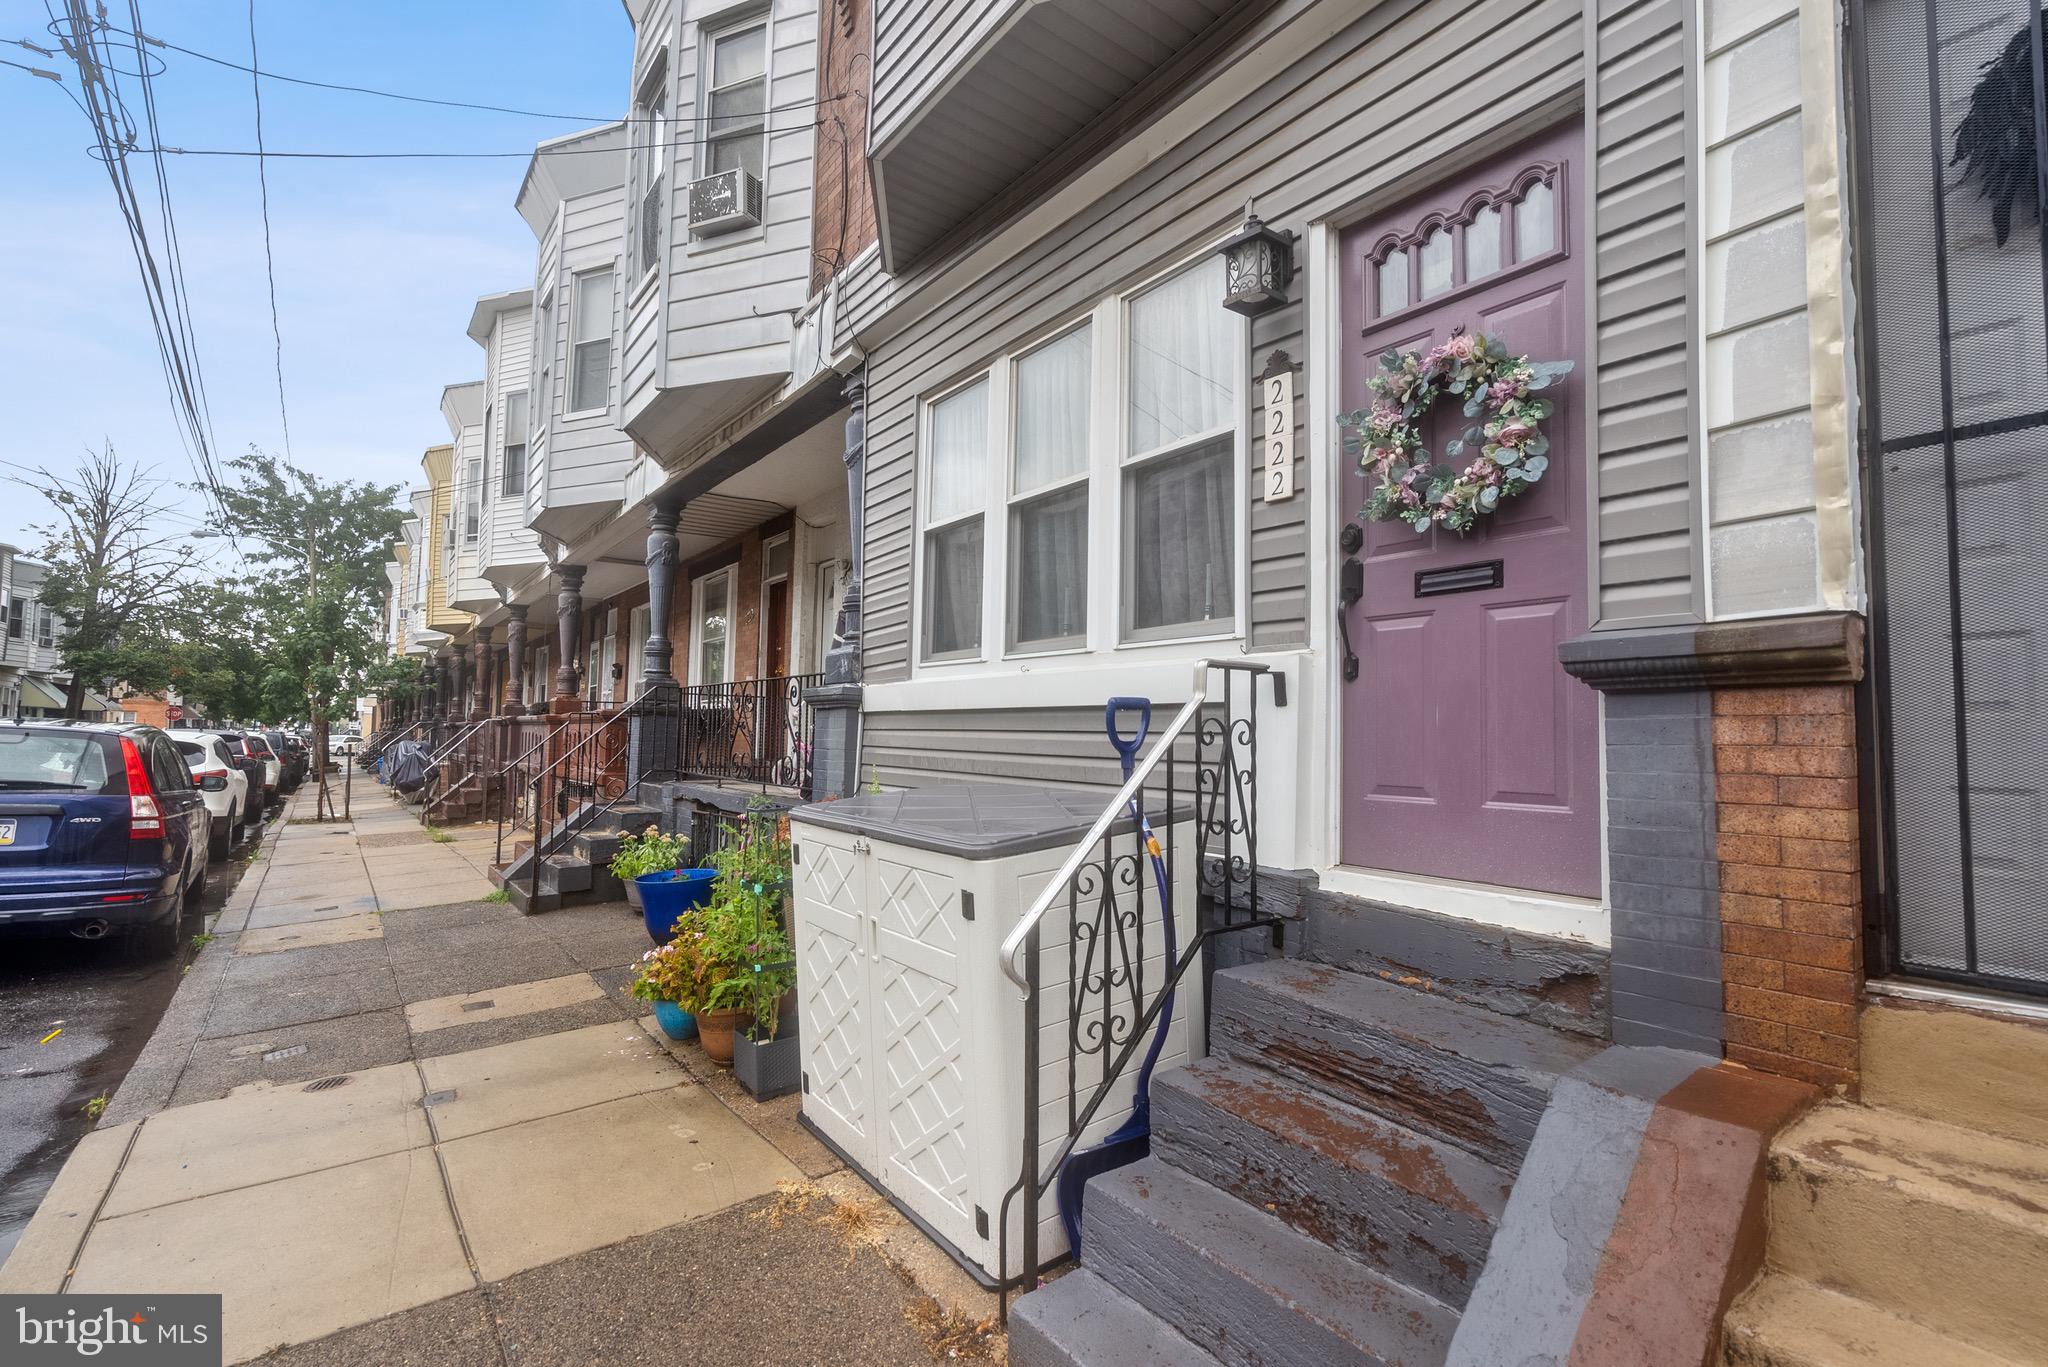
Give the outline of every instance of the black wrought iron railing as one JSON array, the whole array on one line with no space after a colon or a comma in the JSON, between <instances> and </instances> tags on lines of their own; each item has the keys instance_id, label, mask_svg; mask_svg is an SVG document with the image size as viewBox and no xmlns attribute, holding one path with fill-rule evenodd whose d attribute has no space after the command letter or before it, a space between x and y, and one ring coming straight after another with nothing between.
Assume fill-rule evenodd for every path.
<instances>
[{"instance_id":1,"label":"black wrought iron railing","mask_svg":"<svg viewBox=\"0 0 2048 1367\"><path fill-rule=\"evenodd\" d=\"M1259 929L1280 945L1284 922L1260 907L1257 768L1259 706L1286 706L1285 678L1260 665L1232 659L1199 663L1190 698L1154 737L1130 776L1001 945L1001 969L1022 991L1022 1143L1017 1180L1003 1198L998 1224L998 1274L1005 1317L1009 1292L1033 1288L1050 1261L1042 1256L1041 1226L1062 1171L1088 1134L1091 1144L1133 1105L1138 1058L1148 1050L1161 1016L1171 1010L1181 1016L1184 1041L1207 1040L1207 986L1216 938ZM1018 1270L1011 1272L1012 1204L1021 1206ZM1199 998L1182 990L1193 974L1204 986ZM1050 1040L1062 1040L1058 1055L1044 1057Z\"/></svg>"},{"instance_id":2,"label":"black wrought iron railing","mask_svg":"<svg viewBox=\"0 0 2048 1367\"><path fill-rule=\"evenodd\" d=\"M812 795L814 712L803 696L806 690L823 682L822 673L771 677L681 689L677 714L675 767L682 775L771 789L788 789L807 799Z\"/></svg>"},{"instance_id":3,"label":"black wrought iron railing","mask_svg":"<svg viewBox=\"0 0 2048 1367\"><path fill-rule=\"evenodd\" d=\"M430 753L420 803L420 820L427 822L436 803L450 796L459 788L473 781L488 764L487 743L495 717L487 717L462 726Z\"/></svg>"}]
</instances>

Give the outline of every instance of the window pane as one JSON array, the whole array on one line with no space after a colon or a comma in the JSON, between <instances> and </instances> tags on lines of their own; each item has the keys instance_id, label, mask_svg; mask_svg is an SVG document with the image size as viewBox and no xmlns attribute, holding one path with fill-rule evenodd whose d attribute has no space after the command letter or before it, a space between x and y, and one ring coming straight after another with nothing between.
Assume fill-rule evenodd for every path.
<instances>
[{"instance_id":1,"label":"window pane","mask_svg":"<svg viewBox=\"0 0 2048 1367\"><path fill-rule=\"evenodd\" d=\"M578 412L600 409L607 406L611 348L610 339L576 345L572 355L571 397L570 410Z\"/></svg>"},{"instance_id":2,"label":"window pane","mask_svg":"<svg viewBox=\"0 0 2048 1367\"><path fill-rule=\"evenodd\" d=\"M582 274L575 278L574 323L574 342L586 342L609 337L611 333L612 272L607 269Z\"/></svg>"},{"instance_id":3,"label":"window pane","mask_svg":"<svg viewBox=\"0 0 2048 1367\"><path fill-rule=\"evenodd\" d=\"M1433 230L1423 239L1420 250L1420 295L1427 300L1452 288L1452 239L1448 229L1438 228Z\"/></svg>"},{"instance_id":4,"label":"window pane","mask_svg":"<svg viewBox=\"0 0 2048 1367\"><path fill-rule=\"evenodd\" d=\"M745 171L758 180L763 178L764 140L760 134L748 134L712 142L706 174L716 174L736 169Z\"/></svg>"},{"instance_id":5,"label":"window pane","mask_svg":"<svg viewBox=\"0 0 2048 1367\"><path fill-rule=\"evenodd\" d=\"M710 98L711 131L715 133L733 127L757 125L761 120L766 108L766 82L759 79L726 89L715 91Z\"/></svg>"},{"instance_id":6,"label":"window pane","mask_svg":"<svg viewBox=\"0 0 2048 1367\"><path fill-rule=\"evenodd\" d=\"M699 680L705 683L725 682L729 629L729 575L720 573L705 581L701 593L700 616L696 633L698 642Z\"/></svg>"},{"instance_id":7,"label":"window pane","mask_svg":"<svg viewBox=\"0 0 2048 1367\"><path fill-rule=\"evenodd\" d=\"M982 506L988 440L987 423L988 382L984 380L936 404L931 408L928 521L942 521Z\"/></svg>"},{"instance_id":8,"label":"window pane","mask_svg":"<svg viewBox=\"0 0 2048 1367\"><path fill-rule=\"evenodd\" d=\"M1540 182L1530 186L1523 198L1515 207L1515 220L1517 260L1527 260L1550 250L1556 245L1554 190L1548 185Z\"/></svg>"},{"instance_id":9,"label":"window pane","mask_svg":"<svg viewBox=\"0 0 2048 1367\"><path fill-rule=\"evenodd\" d=\"M1377 268L1378 309L1380 313L1392 313L1404 307L1409 303L1409 258L1407 250L1396 248Z\"/></svg>"},{"instance_id":10,"label":"window pane","mask_svg":"<svg viewBox=\"0 0 2048 1367\"><path fill-rule=\"evenodd\" d=\"M1083 472L1088 458L1091 345L1089 330L1083 327L1019 360L1016 369L1016 420L1013 482L1015 492L1026 492Z\"/></svg>"},{"instance_id":11,"label":"window pane","mask_svg":"<svg viewBox=\"0 0 2048 1367\"><path fill-rule=\"evenodd\" d=\"M1182 454L1143 464L1127 472L1124 583L1127 630L1143 632L1169 627L1201 628L1231 621L1234 616L1234 519L1232 467L1233 438L1222 437Z\"/></svg>"},{"instance_id":12,"label":"window pane","mask_svg":"<svg viewBox=\"0 0 2048 1367\"><path fill-rule=\"evenodd\" d=\"M927 534L925 582L927 655L941 655L979 650L981 635L983 564L982 519L976 518Z\"/></svg>"},{"instance_id":13,"label":"window pane","mask_svg":"<svg viewBox=\"0 0 2048 1367\"><path fill-rule=\"evenodd\" d=\"M1237 343L1234 316L1222 307L1223 264L1213 257L1131 300L1129 319L1128 402L1129 453L1136 454L1158 449L1195 434L1234 424L1233 398Z\"/></svg>"},{"instance_id":14,"label":"window pane","mask_svg":"<svg viewBox=\"0 0 2048 1367\"><path fill-rule=\"evenodd\" d=\"M715 40L712 81L714 87L724 87L733 83L761 76L765 73L765 27L757 26L721 36Z\"/></svg>"},{"instance_id":15,"label":"window pane","mask_svg":"<svg viewBox=\"0 0 2048 1367\"><path fill-rule=\"evenodd\" d=\"M528 435L528 396L525 390L510 392L505 399L505 438L508 446L516 444L522 446L526 444Z\"/></svg>"},{"instance_id":16,"label":"window pane","mask_svg":"<svg viewBox=\"0 0 2048 1367\"><path fill-rule=\"evenodd\" d=\"M1471 281L1496 272L1501 266L1501 214L1498 206L1487 206L1479 211L1474 220L1465 230L1466 264L1466 278Z\"/></svg>"},{"instance_id":17,"label":"window pane","mask_svg":"<svg viewBox=\"0 0 2048 1367\"><path fill-rule=\"evenodd\" d=\"M770 543L765 547L763 557L763 575L765 581L786 576L791 572L792 542L786 537Z\"/></svg>"},{"instance_id":18,"label":"window pane","mask_svg":"<svg viewBox=\"0 0 2048 1367\"><path fill-rule=\"evenodd\" d=\"M1020 646L1043 645L1085 636L1086 611L1088 495L1083 483L1013 508L1011 534L1011 618L1014 643Z\"/></svg>"}]
</instances>

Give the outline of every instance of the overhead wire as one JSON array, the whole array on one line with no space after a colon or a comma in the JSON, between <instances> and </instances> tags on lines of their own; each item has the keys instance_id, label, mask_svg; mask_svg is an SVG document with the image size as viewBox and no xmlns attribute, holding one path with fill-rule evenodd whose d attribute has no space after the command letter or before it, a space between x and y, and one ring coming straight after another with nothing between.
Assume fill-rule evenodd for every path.
<instances>
[{"instance_id":1,"label":"overhead wire","mask_svg":"<svg viewBox=\"0 0 2048 1367\"><path fill-rule=\"evenodd\" d=\"M258 69L255 0L248 0L248 22L251 56L250 74L255 116L255 134L259 155L257 162L268 298L274 345L274 364L280 419L287 462L292 459L291 440L283 371L281 328L279 320L267 181L267 159L260 155L264 146L261 82L263 78Z\"/></svg>"}]
</instances>

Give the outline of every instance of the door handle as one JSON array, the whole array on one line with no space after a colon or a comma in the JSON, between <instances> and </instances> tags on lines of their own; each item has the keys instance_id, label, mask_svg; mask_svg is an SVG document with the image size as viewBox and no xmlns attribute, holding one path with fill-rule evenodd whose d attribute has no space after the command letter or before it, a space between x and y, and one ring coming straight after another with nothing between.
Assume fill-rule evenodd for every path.
<instances>
[{"instance_id":1,"label":"door handle","mask_svg":"<svg viewBox=\"0 0 2048 1367\"><path fill-rule=\"evenodd\" d=\"M1337 612L1337 622L1343 646L1342 679L1347 683L1355 681L1359 672L1359 661L1351 642L1348 626L1348 611L1363 597L1363 565L1354 555L1347 555L1340 571L1340 588ZM1346 527L1347 534L1355 529L1355 524Z\"/></svg>"}]
</instances>

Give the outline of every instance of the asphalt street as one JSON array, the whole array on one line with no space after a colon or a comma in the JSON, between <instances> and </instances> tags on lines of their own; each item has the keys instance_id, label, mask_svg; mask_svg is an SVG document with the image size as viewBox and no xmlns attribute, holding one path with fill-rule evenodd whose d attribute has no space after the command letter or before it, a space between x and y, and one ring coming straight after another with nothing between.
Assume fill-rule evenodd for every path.
<instances>
[{"instance_id":1,"label":"asphalt street","mask_svg":"<svg viewBox=\"0 0 2048 1367\"><path fill-rule=\"evenodd\" d=\"M207 891L187 910L178 954L166 959L144 961L113 936L93 943L68 937L0 939L0 1261L5 1259L74 1145L93 1125L92 1102L100 1096L111 1097L176 991L182 973L196 951L193 942L247 868L245 848L234 858L212 865Z\"/></svg>"}]
</instances>

